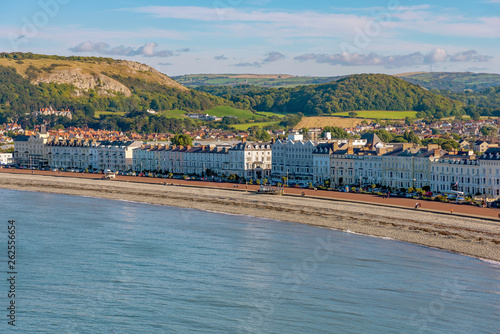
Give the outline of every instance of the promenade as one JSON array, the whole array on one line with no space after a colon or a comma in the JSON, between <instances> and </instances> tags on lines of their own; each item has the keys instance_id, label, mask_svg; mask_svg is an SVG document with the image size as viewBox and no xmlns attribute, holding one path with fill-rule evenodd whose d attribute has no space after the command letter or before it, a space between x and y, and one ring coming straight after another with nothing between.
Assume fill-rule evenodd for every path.
<instances>
[{"instance_id":1,"label":"promenade","mask_svg":"<svg viewBox=\"0 0 500 334\"><path fill-rule=\"evenodd\" d=\"M470 205L451 203L443 203L435 201L429 201L404 198L384 198L377 195L339 192L333 191L317 190L293 188L285 188L285 196L301 196L303 191L306 197L320 199L328 200L352 202L409 209L416 211L421 211L468 217L472 217L499 220L500 209L490 208L484 208ZM109 180L103 180L103 182L132 182L150 184L162 184L165 182L170 185L173 184L177 186L207 188L227 189L237 191L250 191L255 192L259 189L260 185L252 185L238 184L238 187L233 183L198 181L132 176L127 176L117 175L115 179ZM100 179L103 175L99 174L63 172L45 171L35 170L33 174L51 176L90 179ZM0 173L23 174L32 174L32 170L20 169L5 169L0 169ZM417 202L421 203L421 207L417 210L414 209Z\"/></svg>"}]
</instances>

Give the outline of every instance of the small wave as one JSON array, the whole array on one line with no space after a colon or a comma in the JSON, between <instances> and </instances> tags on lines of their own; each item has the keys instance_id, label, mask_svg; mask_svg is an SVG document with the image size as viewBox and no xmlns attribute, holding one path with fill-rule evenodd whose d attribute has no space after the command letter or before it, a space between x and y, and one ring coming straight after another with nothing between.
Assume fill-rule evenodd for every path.
<instances>
[{"instance_id":1,"label":"small wave","mask_svg":"<svg viewBox=\"0 0 500 334\"><path fill-rule=\"evenodd\" d=\"M497 267L500 267L500 262L498 261L487 259L482 258L478 258L480 261L485 262L489 264L493 265Z\"/></svg>"},{"instance_id":2,"label":"small wave","mask_svg":"<svg viewBox=\"0 0 500 334\"><path fill-rule=\"evenodd\" d=\"M389 237L373 235L350 231L349 229L342 231L344 232L357 235L367 236L376 238L386 240L396 240L394 239Z\"/></svg>"}]
</instances>

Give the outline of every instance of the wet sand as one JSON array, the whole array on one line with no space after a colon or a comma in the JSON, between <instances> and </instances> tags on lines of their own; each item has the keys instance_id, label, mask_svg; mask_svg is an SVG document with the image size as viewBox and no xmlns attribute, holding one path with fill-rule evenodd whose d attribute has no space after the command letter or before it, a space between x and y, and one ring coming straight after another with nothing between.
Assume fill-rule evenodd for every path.
<instances>
[{"instance_id":1,"label":"wet sand","mask_svg":"<svg viewBox=\"0 0 500 334\"><path fill-rule=\"evenodd\" d=\"M418 211L386 202L382 203L354 202L350 199L342 200L325 197L321 198L313 198L314 192L308 191L306 197L295 196L292 190L290 196L277 196L256 194L253 187L246 188L244 184L237 188L230 188L226 185L220 185L220 189L174 180L166 180L166 182L184 185L161 185L162 179L136 178L131 177L118 180L100 180L98 175L79 174L72 177L57 177L51 172L31 174L24 172L18 175L5 170L0 173L0 188L96 197L207 210L226 213L248 215L282 221L292 222L393 239L451 251L475 257L500 261L500 222L493 218L494 211L481 211L489 214L490 218L478 218L447 214L443 211L439 212ZM424 207L432 203L423 202Z\"/></svg>"}]
</instances>

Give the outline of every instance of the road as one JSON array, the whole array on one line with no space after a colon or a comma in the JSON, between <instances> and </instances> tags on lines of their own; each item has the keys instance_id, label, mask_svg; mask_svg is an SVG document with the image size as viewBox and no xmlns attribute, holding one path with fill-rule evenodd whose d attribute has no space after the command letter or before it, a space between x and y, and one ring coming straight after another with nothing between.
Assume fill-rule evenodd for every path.
<instances>
[{"instance_id":1,"label":"road","mask_svg":"<svg viewBox=\"0 0 500 334\"><path fill-rule=\"evenodd\" d=\"M488 208L483 208L469 205L410 199L404 198L382 198L381 196L368 194L346 193L341 192L291 188L285 188L285 195L291 195L300 196L304 191L305 197L312 198L325 199L384 205L387 206L398 207L415 210L429 211L447 214L453 214L457 216L472 216L482 218L499 219L500 209ZM236 185L232 183L197 181L132 176L123 176L117 175L115 179L102 182L118 182L116 181L141 183L160 184L166 183L181 186L227 189L237 191L258 191L259 185L248 185L242 184ZM8 169L2 168L0 173L31 174L44 175L62 177L68 177L90 179L101 179L103 175L99 174L60 172L19 169ZM417 202L421 203L420 209L416 210L414 208Z\"/></svg>"}]
</instances>

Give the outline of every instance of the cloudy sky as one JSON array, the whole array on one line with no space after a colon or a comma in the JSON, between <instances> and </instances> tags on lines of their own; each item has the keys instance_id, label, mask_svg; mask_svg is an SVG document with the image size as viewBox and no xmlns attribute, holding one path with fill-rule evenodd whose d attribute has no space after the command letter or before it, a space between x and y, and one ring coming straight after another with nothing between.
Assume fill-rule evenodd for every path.
<instances>
[{"instance_id":1,"label":"cloudy sky","mask_svg":"<svg viewBox=\"0 0 500 334\"><path fill-rule=\"evenodd\" d=\"M299 75L329 76L356 73L397 73L413 71L464 71L500 73L500 0L469 1L465 0L362 0L358 1L316 0L193 0L175 1L165 0L123 1L107 0L25 0L4 2L0 23L0 52L16 51L64 55L101 56L138 61L152 66L169 75L200 73L277 73Z\"/></svg>"}]
</instances>

